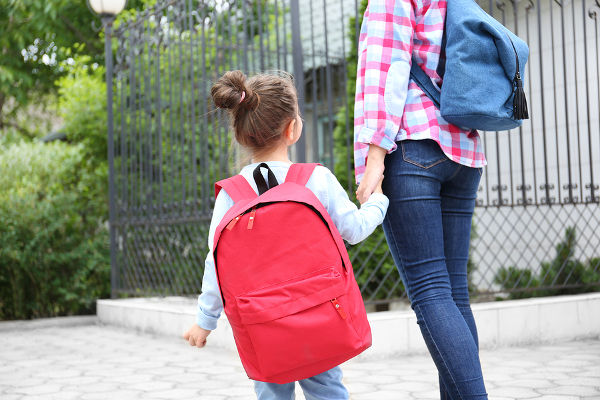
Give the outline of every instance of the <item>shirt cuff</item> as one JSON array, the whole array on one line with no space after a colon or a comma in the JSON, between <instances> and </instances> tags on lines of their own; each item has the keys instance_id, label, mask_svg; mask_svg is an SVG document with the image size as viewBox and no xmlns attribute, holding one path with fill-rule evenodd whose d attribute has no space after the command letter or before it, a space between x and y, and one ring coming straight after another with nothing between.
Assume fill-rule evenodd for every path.
<instances>
[{"instance_id":1,"label":"shirt cuff","mask_svg":"<svg viewBox=\"0 0 600 400\"><path fill-rule=\"evenodd\" d=\"M362 206L369 205L373 205L377 207L381 212L382 214L382 218L385 217L389 204L389 200L387 196L382 193L372 193L368 199Z\"/></svg>"},{"instance_id":2,"label":"shirt cuff","mask_svg":"<svg viewBox=\"0 0 600 400\"><path fill-rule=\"evenodd\" d=\"M389 204L389 200L387 196L385 194L381 193L372 193L368 199L367 201L370 202L378 202L385 206L386 210Z\"/></svg>"},{"instance_id":3,"label":"shirt cuff","mask_svg":"<svg viewBox=\"0 0 600 400\"><path fill-rule=\"evenodd\" d=\"M396 142L385 135L376 135L382 137L379 142L373 138L375 138L377 131L373 130L373 129L362 126L359 131L357 137L357 142L363 143L368 145L373 144L385 149L388 154L396 150L397 146Z\"/></svg>"},{"instance_id":4,"label":"shirt cuff","mask_svg":"<svg viewBox=\"0 0 600 400\"><path fill-rule=\"evenodd\" d=\"M218 317L215 317L207 315L199 309L197 313L196 324L199 326L204 329L209 330L215 330L217 326Z\"/></svg>"}]
</instances>

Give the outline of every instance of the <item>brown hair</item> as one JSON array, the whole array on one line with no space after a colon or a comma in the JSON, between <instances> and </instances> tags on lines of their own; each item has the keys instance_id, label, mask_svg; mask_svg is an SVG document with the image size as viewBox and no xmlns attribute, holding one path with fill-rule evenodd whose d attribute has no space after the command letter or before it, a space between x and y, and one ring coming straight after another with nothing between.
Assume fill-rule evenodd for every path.
<instances>
[{"instance_id":1,"label":"brown hair","mask_svg":"<svg viewBox=\"0 0 600 400\"><path fill-rule=\"evenodd\" d=\"M248 79L240 70L226 72L211 88L211 95L216 106L223 109L229 109L232 125L237 142L249 149L256 152L267 150L275 146L280 139L283 132L288 123L296 118L298 112L298 108L296 91L291 78L273 74L258 74Z\"/></svg>"}]
</instances>

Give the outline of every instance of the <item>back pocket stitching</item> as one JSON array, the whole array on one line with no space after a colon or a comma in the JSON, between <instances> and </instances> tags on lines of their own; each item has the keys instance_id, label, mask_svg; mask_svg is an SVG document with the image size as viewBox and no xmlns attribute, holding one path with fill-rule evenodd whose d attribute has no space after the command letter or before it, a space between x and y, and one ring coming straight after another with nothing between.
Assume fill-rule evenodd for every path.
<instances>
[{"instance_id":1,"label":"back pocket stitching","mask_svg":"<svg viewBox=\"0 0 600 400\"><path fill-rule=\"evenodd\" d=\"M404 141L401 141L402 156L404 161L424 169L429 169L441 163L449 160L449 158L444 155L441 159L427 166L410 159L406 155L404 144Z\"/></svg>"}]
</instances>

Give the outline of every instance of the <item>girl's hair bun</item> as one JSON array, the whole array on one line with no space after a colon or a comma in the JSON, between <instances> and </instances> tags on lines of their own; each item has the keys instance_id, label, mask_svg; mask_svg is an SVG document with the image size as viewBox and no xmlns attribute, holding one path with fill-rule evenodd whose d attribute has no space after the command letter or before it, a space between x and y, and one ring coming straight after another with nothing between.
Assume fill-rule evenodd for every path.
<instances>
[{"instance_id":1,"label":"girl's hair bun","mask_svg":"<svg viewBox=\"0 0 600 400\"><path fill-rule=\"evenodd\" d=\"M243 72L236 70L227 72L211 87L211 95L216 106L223 109L229 109L233 110L238 107L242 107L253 111L258 105L258 98L252 91L246 87L246 77Z\"/></svg>"}]
</instances>

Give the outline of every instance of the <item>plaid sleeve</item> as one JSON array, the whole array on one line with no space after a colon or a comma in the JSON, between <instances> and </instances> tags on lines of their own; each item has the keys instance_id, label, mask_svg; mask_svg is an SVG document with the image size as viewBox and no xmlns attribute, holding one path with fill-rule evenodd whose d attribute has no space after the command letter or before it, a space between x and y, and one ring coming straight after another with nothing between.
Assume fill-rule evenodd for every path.
<instances>
[{"instance_id":1,"label":"plaid sleeve","mask_svg":"<svg viewBox=\"0 0 600 400\"><path fill-rule=\"evenodd\" d=\"M374 144L392 152L397 148L395 139L399 130L407 94L411 61L413 32L415 27L415 16L411 0L371 0L365 13L359 39L359 53L355 105L355 161L357 180L359 182L364 170L369 144Z\"/></svg>"}]
</instances>

